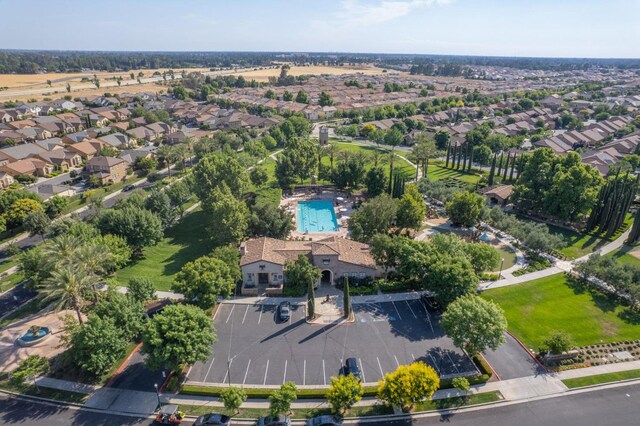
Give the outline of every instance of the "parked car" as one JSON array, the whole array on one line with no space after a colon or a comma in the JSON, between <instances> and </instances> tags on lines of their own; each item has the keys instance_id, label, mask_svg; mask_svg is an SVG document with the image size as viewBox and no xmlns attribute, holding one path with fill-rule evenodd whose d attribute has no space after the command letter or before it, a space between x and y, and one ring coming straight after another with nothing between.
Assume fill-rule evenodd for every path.
<instances>
[{"instance_id":1,"label":"parked car","mask_svg":"<svg viewBox=\"0 0 640 426\"><path fill-rule=\"evenodd\" d=\"M231 418L228 416L220 414L211 413L205 415L199 416L194 423L194 426L227 426L231 425Z\"/></svg>"},{"instance_id":2,"label":"parked car","mask_svg":"<svg viewBox=\"0 0 640 426\"><path fill-rule=\"evenodd\" d=\"M362 381L362 378L361 371L358 365L356 358L351 357L346 359L345 365L343 369L344 375L346 375L353 374L358 380Z\"/></svg>"},{"instance_id":3,"label":"parked car","mask_svg":"<svg viewBox=\"0 0 640 426\"><path fill-rule=\"evenodd\" d=\"M323 415L308 419L306 423L307 426L342 426L342 420L338 417L331 415Z\"/></svg>"},{"instance_id":4,"label":"parked car","mask_svg":"<svg viewBox=\"0 0 640 426\"><path fill-rule=\"evenodd\" d=\"M432 311L436 313L442 313L443 310L441 306L436 300L434 296L430 295L423 294L420 298L421 301L424 305L426 309Z\"/></svg>"},{"instance_id":5,"label":"parked car","mask_svg":"<svg viewBox=\"0 0 640 426\"><path fill-rule=\"evenodd\" d=\"M127 192L131 191L136 187L133 185L129 185L125 186L122 190L123 192Z\"/></svg>"},{"instance_id":6,"label":"parked car","mask_svg":"<svg viewBox=\"0 0 640 426\"><path fill-rule=\"evenodd\" d=\"M286 301L279 303L278 312L278 314L281 321L286 322L284 321L289 321L290 317L290 303Z\"/></svg>"},{"instance_id":7,"label":"parked car","mask_svg":"<svg viewBox=\"0 0 640 426\"><path fill-rule=\"evenodd\" d=\"M258 419L257 426L291 426L291 420L288 416L282 415L277 415L279 416L261 417Z\"/></svg>"}]
</instances>

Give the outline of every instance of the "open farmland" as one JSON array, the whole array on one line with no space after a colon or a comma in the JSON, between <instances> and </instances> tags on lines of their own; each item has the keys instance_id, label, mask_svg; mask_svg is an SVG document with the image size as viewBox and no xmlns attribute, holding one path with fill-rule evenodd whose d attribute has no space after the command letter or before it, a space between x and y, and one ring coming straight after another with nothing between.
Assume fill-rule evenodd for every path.
<instances>
[{"instance_id":1,"label":"open farmland","mask_svg":"<svg viewBox=\"0 0 640 426\"><path fill-rule=\"evenodd\" d=\"M334 75L355 74L358 73L366 75L375 75L382 74L382 69L369 65L355 66L357 67L347 66L342 67L336 66L291 66L287 75L297 76L302 75L319 75L323 74ZM232 75L241 76L248 80L255 80L259 82L267 82L269 77L278 77L280 73L280 66L271 68L259 69L235 73Z\"/></svg>"}]
</instances>

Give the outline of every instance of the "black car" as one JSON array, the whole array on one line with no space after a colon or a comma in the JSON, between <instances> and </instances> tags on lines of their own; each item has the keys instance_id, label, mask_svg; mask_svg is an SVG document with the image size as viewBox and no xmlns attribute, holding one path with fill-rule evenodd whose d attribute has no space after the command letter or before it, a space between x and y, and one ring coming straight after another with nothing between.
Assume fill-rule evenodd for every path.
<instances>
[{"instance_id":1,"label":"black car","mask_svg":"<svg viewBox=\"0 0 640 426\"><path fill-rule=\"evenodd\" d=\"M228 416L220 414L211 413L204 415L198 417L194 423L194 426L231 426L231 418Z\"/></svg>"},{"instance_id":2,"label":"black car","mask_svg":"<svg viewBox=\"0 0 640 426\"><path fill-rule=\"evenodd\" d=\"M307 426L342 426L342 420L338 417L331 415L323 415L308 419L306 423Z\"/></svg>"},{"instance_id":3,"label":"black car","mask_svg":"<svg viewBox=\"0 0 640 426\"><path fill-rule=\"evenodd\" d=\"M279 304L278 311L278 313L280 320L284 322L289 320L290 318L290 304L288 301L284 301Z\"/></svg>"},{"instance_id":4,"label":"black car","mask_svg":"<svg viewBox=\"0 0 640 426\"><path fill-rule=\"evenodd\" d=\"M345 366L343 370L345 375L353 374L358 380L362 381L362 378L361 371L358 365L356 358L351 357L346 359Z\"/></svg>"},{"instance_id":5,"label":"black car","mask_svg":"<svg viewBox=\"0 0 640 426\"><path fill-rule=\"evenodd\" d=\"M127 192L131 191L136 187L133 185L129 185L125 186L122 190L123 192Z\"/></svg>"},{"instance_id":6,"label":"black car","mask_svg":"<svg viewBox=\"0 0 640 426\"><path fill-rule=\"evenodd\" d=\"M442 313L443 310L440 304L438 303L433 295L429 295L423 294L420 298L420 300L424 305L427 310L437 313Z\"/></svg>"},{"instance_id":7,"label":"black car","mask_svg":"<svg viewBox=\"0 0 640 426\"><path fill-rule=\"evenodd\" d=\"M291 426L291 421L289 417L284 415L279 415L277 416L265 417L261 417L258 419L257 426Z\"/></svg>"}]
</instances>

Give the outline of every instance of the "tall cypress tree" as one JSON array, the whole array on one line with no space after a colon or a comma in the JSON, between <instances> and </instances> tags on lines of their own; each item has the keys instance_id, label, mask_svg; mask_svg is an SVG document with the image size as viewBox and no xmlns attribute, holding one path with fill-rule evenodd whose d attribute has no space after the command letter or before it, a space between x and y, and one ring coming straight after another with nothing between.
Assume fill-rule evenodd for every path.
<instances>
[{"instance_id":1,"label":"tall cypress tree","mask_svg":"<svg viewBox=\"0 0 640 426\"><path fill-rule=\"evenodd\" d=\"M348 319L351 313L350 291L348 277L345 277L344 280L343 298L344 308L344 317Z\"/></svg>"},{"instance_id":2,"label":"tall cypress tree","mask_svg":"<svg viewBox=\"0 0 640 426\"><path fill-rule=\"evenodd\" d=\"M509 163L511 157L510 153L508 153L506 161L504 168L503 177L503 182L506 181L508 171Z\"/></svg>"},{"instance_id":3,"label":"tall cypress tree","mask_svg":"<svg viewBox=\"0 0 640 426\"><path fill-rule=\"evenodd\" d=\"M311 280L308 285L308 319L312 321L315 317L315 295L314 284Z\"/></svg>"},{"instance_id":4,"label":"tall cypress tree","mask_svg":"<svg viewBox=\"0 0 640 426\"><path fill-rule=\"evenodd\" d=\"M451 152L451 144L452 143L448 142L447 149L447 153L446 157L445 168L448 168L449 166L449 160Z\"/></svg>"},{"instance_id":5,"label":"tall cypress tree","mask_svg":"<svg viewBox=\"0 0 640 426\"><path fill-rule=\"evenodd\" d=\"M627 243L629 244L633 244L639 241L640 241L640 208L639 208L636 213L634 219L633 225L628 239L627 238Z\"/></svg>"},{"instance_id":6,"label":"tall cypress tree","mask_svg":"<svg viewBox=\"0 0 640 426\"><path fill-rule=\"evenodd\" d=\"M463 154L462 147L461 145L458 150L458 157L456 166L456 170L460 170L461 162Z\"/></svg>"},{"instance_id":7,"label":"tall cypress tree","mask_svg":"<svg viewBox=\"0 0 640 426\"><path fill-rule=\"evenodd\" d=\"M512 182L514 178L514 173L517 156L517 155L515 152L514 155L513 159L511 163L511 167L509 179Z\"/></svg>"},{"instance_id":8,"label":"tall cypress tree","mask_svg":"<svg viewBox=\"0 0 640 426\"><path fill-rule=\"evenodd\" d=\"M504 166L504 152L502 152L500 157L496 173L498 177L501 175L503 164Z\"/></svg>"},{"instance_id":9,"label":"tall cypress tree","mask_svg":"<svg viewBox=\"0 0 640 426\"><path fill-rule=\"evenodd\" d=\"M488 185L489 187L493 186L494 182L495 170L496 168L497 154L494 154L494 156L488 179Z\"/></svg>"}]
</instances>

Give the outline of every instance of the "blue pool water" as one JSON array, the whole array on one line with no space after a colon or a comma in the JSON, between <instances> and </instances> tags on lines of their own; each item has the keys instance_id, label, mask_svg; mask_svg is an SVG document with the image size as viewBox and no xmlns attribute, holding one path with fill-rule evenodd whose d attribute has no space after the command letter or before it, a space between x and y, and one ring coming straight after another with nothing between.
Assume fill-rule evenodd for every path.
<instances>
[{"instance_id":1,"label":"blue pool water","mask_svg":"<svg viewBox=\"0 0 640 426\"><path fill-rule=\"evenodd\" d=\"M338 225L332 201L303 201L297 203L297 226L298 232L334 232L338 230Z\"/></svg>"}]
</instances>

